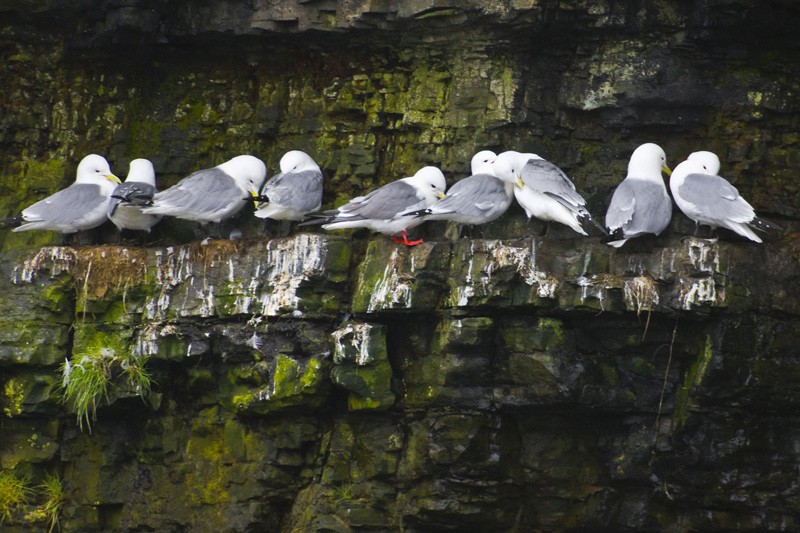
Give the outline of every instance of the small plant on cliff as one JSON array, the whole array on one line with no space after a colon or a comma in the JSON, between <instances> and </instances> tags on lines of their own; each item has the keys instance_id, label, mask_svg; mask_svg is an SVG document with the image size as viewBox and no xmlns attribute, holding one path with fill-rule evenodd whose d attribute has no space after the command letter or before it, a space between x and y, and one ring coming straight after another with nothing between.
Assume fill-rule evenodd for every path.
<instances>
[{"instance_id":1,"label":"small plant on cliff","mask_svg":"<svg viewBox=\"0 0 800 533\"><path fill-rule=\"evenodd\" d=\"M60 478L57 474L52 474L47 476L41 484L35 488L44 496L44 502L33 511L25 516L25 519L30 522L43 522L48 525L48 533L51 533L57 526L60 530L59 523L59 515L62 507L65 500L65 496Z\"/></svg>"},{"instance_id":2,"label":"small plant on cliff","mask_svg":"<svg viewBox=\"0 0 800 533\"><path fill-rule=\"evenodd\" d=\"M91 422L96 420L96 412L99 402L108 398L110 392L115 389L126 390L145 399L150 394L151 380L149 373L145 367L146 357L132 354L128 349L115 343L95 341L84 350L73 355L72 360L66 360L61 368L63 392L63 401L75 411L79 427L83 429L84 421L91 433Z\"/></svg>"},{"instance_id":3,"label":"small plant on cliff","mask_svg":"<svg viewBox=\"0 0 800 533\"><path fill-rule=\"evenodd\" d=\"M26 504L28 496L31 491L26 480L22 479L7 471L0 472L0 525L6 520L11 519L13 513L20 507Z\"/></svg>"}]
</instances>

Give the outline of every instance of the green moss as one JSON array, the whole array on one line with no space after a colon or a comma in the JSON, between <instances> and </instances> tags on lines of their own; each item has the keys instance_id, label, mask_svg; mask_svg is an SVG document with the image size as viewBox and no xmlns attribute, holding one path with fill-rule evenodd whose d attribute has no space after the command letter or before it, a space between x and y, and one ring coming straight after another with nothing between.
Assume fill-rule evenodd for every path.
<instances>
[{"instance_id":1,"label":"green moss","mask_svg":"<svg viewBox=\"0 0 800 533\"><path fill-rule=\"evenodd\" d=\"M48 309L54 312L61 312L70 308L71 300L72 295L68 292L64 283L52 283L45 286L41 293L42 298Z\"/></svg>"},{"instance_id":2,"label":"green moss","mask_svg":"<svg viewBox=\"0 0 800 533\"><path fill-rule=\"evenodd\" d=\"M4 387L3 403L3 412L6 417L11 418L18 415L22 412L22 405L25 395L25 388L23 383L15 378L11 378L6 383Z\"/></svg>"},{"instance_id":3,"label":"green moss","mask_svg":"<svg viewBox=\"0 0 800 533\"><path fill-rule=\"evenodd\" d=\"M545 348L547 349L564 344L565 336L563 329L563 324L559 319L544 317L538 320L538 328L544 332L546 332L549 337Z\"/></svg>"},{"instance_id":4,"label":"green moss","mask_svg":"<svg viewBox=\"0 0 800 533\"><path fill-rule=\"evenodd\" d=\"M55 185L66 176L69 162L66 158L54 157L42 160L30 159L26 159L19 175L21 188L22 191L37 190L42 188L54 191L59 188Z\"/></svg>"},{"instance_id":5,"label":"green moss","mask_svg":"<svg viewBox=\"0 0 800 533\"><path fill-rule=\"evenodd\" d=\"M221 413L217 407L205 410L198 414L192 426L192 431L186 446L186 461L193 466L185 481L187 490L186 494L193 505L213 505L232 501L228 489L230 481L228 473L229 466L233 458L225 446L225 435L223 427L219 419Z\"/></svg>"},{"instance_id":6,"label":"green moss","mask_svg":"<svg viewBox=\"0 0 800 533\"><path fill-rule=\"evenodd\" d=\"M303 392L312 392L316 390L323 377L322 366L321 360L316 359L310 359L304 372L300 377L299 383Z\"/></svg>"},{"instance_id":7,"label":"green moss","mask_svg":"<svg viewBox=\"0 0 800 533\"><path fill-rule=\"evenodd\" d=\"M311 358L304 363L284 354L278 354L271 366L269 383L266 388L262 387L254 389L253 385L260 386L261 379L250 381L249 386L235 388L231 397L232 406L237 410L255 413L264 413L273 412L287 407L304 406L316 406L325 401L326 378L327 368L322 356Z\"/></svg>"},{"instance_id":8,"label":"green moss","mask_svg":"<svg viewBox=\"0 0 800 533\"><path fill-rule=\"evenodd\" d=\"M700 386L706 374L713 356L713 350L711 337L707 334L705 344L687 373L683 384L677 393L675 403L675 418L676 424L680 427L685 423L688 412L691 406L691 394L692 388Z\"/></svg>"},{"instance_id":9,"label":"green moss","mask_svg":"<svg viewBox=\"0 0 800 533\"><path fill-rule=\"evenodd\" d=\"M299 366L298 362L290 357L282 355L278 355L275 360L275 364L273 372L272 382L273 396L277 398L285 397L296 393L299 389L298 384Z\"/></svg>"}]
</instances>

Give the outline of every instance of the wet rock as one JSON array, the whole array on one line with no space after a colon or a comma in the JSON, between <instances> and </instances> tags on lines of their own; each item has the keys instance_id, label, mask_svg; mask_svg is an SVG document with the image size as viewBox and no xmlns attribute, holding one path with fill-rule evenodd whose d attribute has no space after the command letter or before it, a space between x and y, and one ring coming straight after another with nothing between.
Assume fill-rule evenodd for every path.
<instances>
[{"instance_id":1,"label":"wet rock","mask_svg":"<svg viewBox=\"0 0 800 533\"><path fill-rule=\"evenodd\" d=\"M798 493L792 474L798 461L798 283L798 89L794 4L779 0L703 3L550 1L530 2L363 1L177 3L85 1L5 3L0 38L0 212L6 217L70 183L82 154L105 153L118 174L134 156L153 159L161 188L239 152L259 155L272 173L285 150L303 148L319 161L325 176L324 208L333 207L428 164L441 166L450 183L467 175L469 157L479 149L534 151L564 167L599 220L636 144L651 140L665 147L671 167L695 149L714 149L722 160L722 171L759 213L786 228L757 246L722 230L710 239L677 211L665 234L614 249L559 226L527 221L518 206L480 229L435 222L412 230L425 243L409 249L379 235L262 223L246 207L224 232L240 231L242 239L195 242L193 223L165 219L142 244L58 245L59 237L47 232L0 232L0 465L38 483L46 473L59 473L68 497L59 518L66 531L207 530L245 531L446 529L500 531L545 530L797 529ZM155 394L147 404L123 387L100 401L91 434L76 427L74 414L61 403L63 362L101 338L147 360ZM94 237L112 244L119 236L106 225ZM16 515L7 527L31 528Z\"/></svg>"}]
</instances>

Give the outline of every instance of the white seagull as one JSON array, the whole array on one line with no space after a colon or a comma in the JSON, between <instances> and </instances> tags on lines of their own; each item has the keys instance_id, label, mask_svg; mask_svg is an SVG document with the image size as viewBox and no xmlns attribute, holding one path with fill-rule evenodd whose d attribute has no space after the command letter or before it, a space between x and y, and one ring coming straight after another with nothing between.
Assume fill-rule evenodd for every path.
<instances>
[{"instance_id":1,"label":"white seagull","mask_svg":"<svg viewBox=\"0 0 800 533\"><path fill-rule=\"evenodd\" d=\"M308 154L299 150L293 150L286 153L280 160L280 173L269 179L264 186L259 196L255 197L255 202L263 202L254 213L255 217L294 221L301 220L306 214L317 210L321 207L323 190L323 177L319 166Z\"/></svg>"},{"instance_id":2,"label":"white seagull","mask_svg":"<svg viewBox=\"0 0 800 533\"><path fill-rule=\"evenodd\" d=\"M529 218L534 217L547 222L554 221L566 225L582 235L587 235L581 224L581 220L588 220L605 232L593 219L585 207L587 201L577 192L573 183L560 168L535 154L509 151L499 154L494 165L497 176L507 181L518 181L519 186L514 188L514 196Z\"/></svg>"},{"instance_id":3,"label":"white seagull","mask_svg":"<svg viewBox=\"0 0 800 533\"><path fill-rule=\"evenodd\" d=\"M667 191L661 172L670 175L664 150L656 144L646 143L638 147L633 153L629 162L627 175L614 192L604 220L610 234L602 240L613 247L621 247L628 239L647 234L659 235L669 224L672 214L672 203Z\"/></svg>"},{"instance_id":4,"label":"white seagull","mask_svg":"<svg viewBox=\"0 0 800 533\"><path fill-rule=\"evenodd\" d=\"M764 230L781 230L776 224L757 217L753 208L745 199L740 196L738 190L725 179L717 175L720 167L719 158L712 152L702 151L693 153L675 168L670 178L670 188L676 203L683 213L698 225L707 225L713 228L722 227L729 229L757 243L761 243L762 239L754 233L753 229Z\"/></svg>"},{"instance_id":5,"label":"white seagull","mask_svg":"<svg viewBox=\"0 0 800 533\"><path fill-rule=\"evenodd\" d=\"M139 158L130 161L129 170L125 181L116 187L112 193L108 209L108 218L121 230L135 230L149 232L152 226L161 220L162 216L142 213L142 208L152 204L153 198L157 191L155 183L155 172L152 162L146 159Z\"/></svg>"},{"instance_id":6,"label":"white seagull","mask_svg":"<svg viewBox=\"0 0 800 533\"><path fill-rule=\"evenodd\" d=\"M260 159L249 155L239 155L215 167L197 171L184 178L175 185L154 195L152 206L143 208L143 213L155 215L166 215L201 223L220 222L234 215L244 207L243 195L256 197L266 177L266 167Z\"/></svg>"},{"instance_id":7,"label":"white seagull","mask_svg":"<svg viewBox=\"0 0 800 533\"><path fill-rule=\"evenodd\" d=\"M56 231L66 235L98 227L107 220L107 212L110 196L119 180L111 171L107 160L100 155L90 154L83 158L78 165L75 182L66 188L24 209L19 215L3 220L2 225L6 227L15 226L12 231L16 232L39 229Z\"/></svg>"},{"instance_id":8,"label":"white seagull","mask_svg":"<svg viewBox=\"0 0 800 533\"><path fill-rule=\"evenodd\" d=\"M321 224L325 230L360 228L366 228L383 234L390 235L395 242L413 246L422 242L421 240L409 241L406 234L407 230L420 224L422 220L402 215L407 212L427 207L443 196L446 185L445 178L440 169L432 166L426 166L417 171L413 176L400 179L385 185L365 195L354 198L344 205L332 210L310 215L313 219L300 225ZM402 238L396 236L401 233Z\"/></svg>"},{"instance_id":9,"label":"white seagull","mask_svg":"<svg viewBox=\"0 0 800 533\"><path fill-rule=\"evenodd\" d=\"M471 161L471 175L455 183L442 198L428 208L405 214L425 221L432 220L445 220L474 225L490 222L506 212L513 200L513 191L516 180L504 181L495 175L494 165L497 155L493 152L486 150L474 155Z\"/></svg>"}]
</instances>

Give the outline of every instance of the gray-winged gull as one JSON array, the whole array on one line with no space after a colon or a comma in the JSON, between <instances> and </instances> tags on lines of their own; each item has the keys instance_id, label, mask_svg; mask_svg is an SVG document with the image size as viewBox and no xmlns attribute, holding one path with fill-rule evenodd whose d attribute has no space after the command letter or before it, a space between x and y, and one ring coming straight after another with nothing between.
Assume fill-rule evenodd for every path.
<instances>
[{"instance_id":1,"label":"gray-winged gull","mask_svg":"<svg viewBox=\"0 0 800 533\"><path fill-rule=\"evenodd\" d=\"M154 195L152 206L143 208L144 213L158 215L166 215L202 223L214 222L218 223L236 214L246 204L242 200L245 195L256 196L266 177L266 167L260 159L249 155L239 155L215 167L197 171L184 178L175 185Z\"/></svg>"},{"instance_id":2,"label":"gray-winged gull","mask_svg":"<svg viewBox=\"0 0 800 533\"><path fill-rule=\"evenodd\" d=\"M683 213L698 225L707 225L713 228L721 227L729 229L757 243L761 243L762 239L753 232L753 228L760 230L780 230L781 228L773 223L757 217L753 208L745 199L740 196L738 190L725 179L717 175L720 167L719 158L712 152L703 151L692 153L687 160L681 163L674 169L670 179L670 188L676 203Z\"/></svg>"},{"instance_id":3,"label":"gray-winged gull","mask_svg":"<svg viewBox=\"0 0 800 533\"><path fill-rule=\"evenodd\" d=\"M409 213L424 221L435 220L446 220L464 224L476 225L490 222L506 212L513 200L513 189L516 181L504 181L496 176L493 165L497 156L492 152L487 150L476 153L471 160L472 174L452 185L442 199L425 209Z\"/></svg>"},{"instance_id":4,"label":"gray-winged gull","mask_svg":"<svg viewBox=\"0 0 800 533\"><path fill-rule=\"evenodd\" d=\"M162 216L142 213L142 208L151 205L157 190L155 183L155 172L152 162L146 159L139 158L131 161L129 165L129 170L125 181L116 187L111 195L111 199L108 209L108 218L121 230L133 230L149 232L152 226L161 220Z\"/></svg>"},{"instance_id":5,"label":"gray-winged gull","mask_svg":"<svg viewBox=\"0 0 800 533\"><path fill-rule=\"evenodd\" d=\"M508 181L520 181L519 186L514 188L514 196L529 218L534 217L547 222L554 221L566 225L582 235L588 235L581 225L581 220L586 220L594 224L605 233L604 229L595 222L585 207L587 201L577 192L573 183L559 167L535 154L509 151L499 154L494 166L497 176Z\"/></svg>"},{"instance_id":6,"label":"gray-winged gull","mask_svg":"<svg viewBox=\"0 0 800 533\"><path fill-rule=\"evenodd\" d=\"M628 239L647 234L659 235L669 224L672 214L672 203L667 191L661 172L670 174L664 150L656 144L646 143L635 149L629 161L627 175L614 192L604 220L610 234L602 240L613 247L621 247Z\"/></svg>"},{"instance_id":7,"label":"gray-winged gull","mask_svg":"<svg viewBox=\"0 0 800 533\"><path fill-rule=\"evenodd\" d=\"M325 230L359 228L365 228L391 236L394 241L411 246L419 244L421 240L409 241L406 234L407 230L420 224L422 220L401 215L405 212L416 210L429 206L442 196L446 186L446 180L440 169L432 166L426 166L417 171L413 176L400 179L385 185L365 195L354 198L339 208L312 215L315 219L302 224L321 224ZM395 236L399 233L403 238Z\"/></svg>"},{"instance_id":8,"label":"gray-winged gull","mask_svg":"<svg viewBox=\"0 0 800 533\"><path fill-rule=\"evenodd\" d=\"M284 154L280 161L280 173L269 179L264 186L260 195L254 199L258 202L265 202L257 206L255 217L295 221L302 219L308 213L319 210L322 202L323 186L323 177L320 169L316 162L305 151L293 150Z\"/></svg>"},{"instance_id":9,"label":"gray-winged gull","mask_svg":"<svg viewBox=\"0 0 800 533\"><path fill-rule=\"evenodd\" d=\"M83 158L78 165L75 182L66 188L26 208L18 215L3 221L3 227L16 226L12 231L17 232L37 229L57 231L63 234L69 234L98 227L107 220L107 212L110 196L119 180L111 171L107 160L100 155L90 154Z\"/></svg>"}]
</instances>

